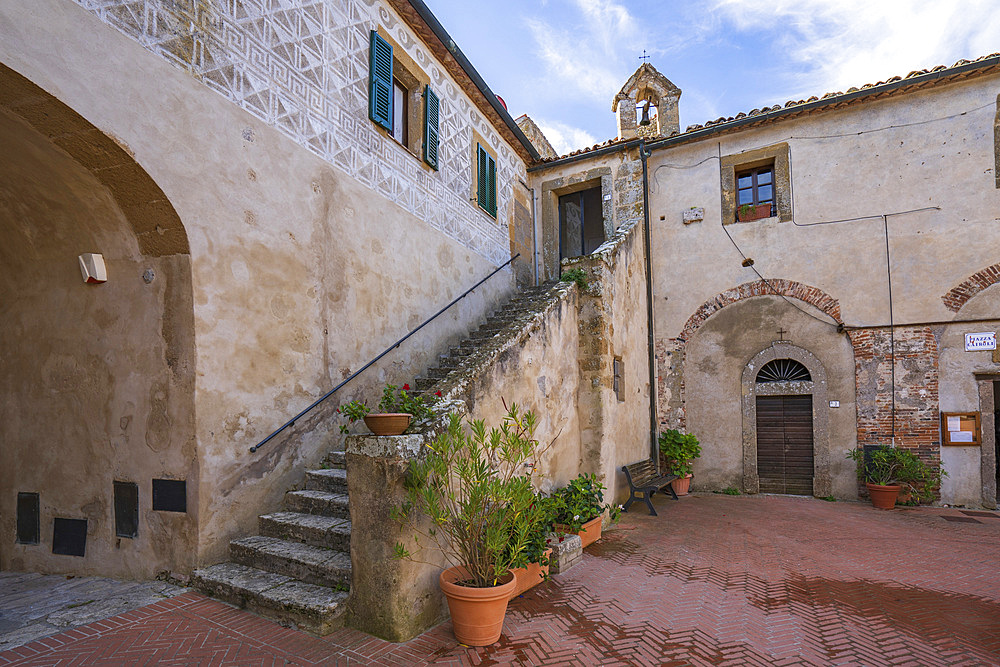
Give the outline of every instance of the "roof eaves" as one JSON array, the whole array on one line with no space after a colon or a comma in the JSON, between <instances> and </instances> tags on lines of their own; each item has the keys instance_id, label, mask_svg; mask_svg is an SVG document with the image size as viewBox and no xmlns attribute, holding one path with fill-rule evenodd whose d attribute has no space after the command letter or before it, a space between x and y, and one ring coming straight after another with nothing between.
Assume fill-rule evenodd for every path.
<instances>
[{"instance_id":1,"label":"roof eaves","mask_svg":"<svg viewBox=\"0 0 1000 667\"><path fill-rule=\"evenodd\" d=\"M520 146L523 151L522 157L531 162L539 160L540 155L490 88L485 81L438 20L422 0L393 0L392 5L397 8L404 2L416 12L420 19L439 41L441 47L451 55L469 80L482 95L485 101L512 136ZM404 19L408 18L404 12Z\"/></svg>"},{"instance_id":2,"label":"roof eaves","mask_svg":"<svg viewBox=\"0 0 1000 667\"><path fill-rule=\"evenodd\" d=\"M886 81L850 89L845 93L827 93L820 98L812 97L807 100L787 104L783 107L776 105L768 110L754 110L748 113L741 113L732 118L715 121L702 126L696 126L682 133L651 141L647 144L651 150L687 143L709 137L758 126L810 113L841 108L860 101L921 89L934 84L988 74L994 69L1000 71L1000 54L992 54L973 61L962 60L951 67L938 66L930 70L910 72L906 77L895 76Z\"/></svg>"}]
</instances>

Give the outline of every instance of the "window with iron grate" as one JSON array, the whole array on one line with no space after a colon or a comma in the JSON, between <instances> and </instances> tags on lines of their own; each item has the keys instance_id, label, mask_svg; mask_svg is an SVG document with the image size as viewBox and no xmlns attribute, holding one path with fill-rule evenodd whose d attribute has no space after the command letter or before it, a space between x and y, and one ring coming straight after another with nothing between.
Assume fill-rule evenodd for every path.
<instances>
[{"instance_id":1,"label":"window with iron grate","mask_svg":"<svg viewBox=\"0 0 1000 667\"><path fill-rule=\"evenodd\" d=\"M756 383L762 383L788 381L811 381L811 376L808 370L804 365L797 361L792 359L776 359L765 364L758 373L756 379Z\"/></svg>"}]
</instances>

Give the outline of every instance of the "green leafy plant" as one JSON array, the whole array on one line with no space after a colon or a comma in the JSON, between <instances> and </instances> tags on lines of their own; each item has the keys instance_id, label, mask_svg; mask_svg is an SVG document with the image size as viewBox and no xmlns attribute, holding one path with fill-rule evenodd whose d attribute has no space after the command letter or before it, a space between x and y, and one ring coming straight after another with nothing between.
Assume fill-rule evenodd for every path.
<instances>
[{"instance_id":1,"label":"green leafy plant","mask_svg":"<svg viewBox=\"0 0 1000 667\"><path fill-rule=\"evenodd\" d=\"M588 288L587 274L582 268L575 268L574 269L570 269L562 273L560 280L564 282L575 282L581 290Z\"/></svg>"},{"instance_id":2,"label":"green leafy plant","mask_svg":"<svg viewBox=\"0 0 1000 667\"><path fill-rule=\"evenodd\" d=\"M700 457L701 449L698 439L692 434L685 434L675 429L670 429L660 434L658 439L660 452L665 462L667 470L672 474L682 477L691 474L693 470L692 461Z\"/></svg>"},{"instance_id":3,"label":"green leafy plant","mask_svg":"<svg viewBox=\"0 0 1000 667\"><path fill-rule=\"evenodd\" d=\"M867 458L863 448L852 449L847 454L847 458L855 461L859 481L883 486L892 485L907 486L910 490L912 495L923 502L931 502L942 478L948 474L940 465L936 467L929 466L913 452L906 449L888 446L871 450Z\"/></svg>"},{"instance_id":4,"label":"green leafy plant","mask_svg":"<svg viewBox=\"0 0 1000 667\"><path fill-rule=\"evenodd\" d=\"M829 495L830 496L820 497L821 500L828 502L836 502L837 500L835 496Z\"/></svg>"},{"instance_id":5,"label":"green leafy plant","mask_svg":"<svg viewBox=\"0 0 1000 667\"><path fill-rule=\"evenodd\" d=\"M751 204L744 204L738 207L738 215L741 217L746 217L756 212L756 207Z\"/></svg>"},{"instance_id":6,"label":"green leafy plant","mask_svg":"<svg viewBox=\"0 0 1000 667\"><path fill-rule=\"evenodd\" d=\"M407 497L403 504L393 509L394 519L415 532L413 551L401 542L396 543L395 557L416 560L418 552L425 547L440 551L452 566L464 566L469 578L461 584L473 587L493 587L512 568L526 561L538 517L533 513L538 503L529 474L522 473L538 454L538 444L533 435L537 424L535 415L511 405L499 428L487 429L482 420L471 421L466 432L458 415L451 414L447 430L431 443L425 458L410 463L406 480ZM429 517L430 528L426 530L419 517Z\"/></svg>"},{"instance_id":7,"label":"green leafy plant","mask_svg":"<svg viewBox=\"0 0 1000 667\"><path fill-rule=\"evenodd\" d=\"M575 533L581 530L583 524L601 516L605 510L609 510L612 522L617 520L621 508L603 504L605 486L598 481L594 473L580 475L569 483L567 487L558 490L552 496L554 523L565 527L568 532Z\"/></svg>"},{"instance_id":8,"label":"green leafy plant","mask_svg":"<svg viewBox=\"0 0 1000 667\"><path fill-rule=\"evenodd\" d=\"M555 506L552 498L541 494L536 494L534 500L525 512L524 519L529 527L525 549L518 554L511 554L513 567L524 567L531 563L538 563L544 566L549 564L549 558L545 555L545 551L548 547L546 540L553 527ZM513 539L508 545L510 549L514 544Z\"/></svg>"},{"instance_id":9,"label":"green leafy plant","mask_svg":"<svg viewBox=\"0 0 1000 667\"><path fill-rule=\"evenodd\" d=\"M407 413L412 415L411 426L424 424L434 416L433 408L434 404L440 396L440 391L430 402L426 401L423 396L416 396L411 393L410 385L406 383L400 388L395 385L386 385L377 407L377 413ZM356 422L373 412L365 401L353 400L338 407L337 412L344 415L350 424ZM349 433L347 425L341 424L339 430L343 433Z\"/></svg>"}]
</instances>

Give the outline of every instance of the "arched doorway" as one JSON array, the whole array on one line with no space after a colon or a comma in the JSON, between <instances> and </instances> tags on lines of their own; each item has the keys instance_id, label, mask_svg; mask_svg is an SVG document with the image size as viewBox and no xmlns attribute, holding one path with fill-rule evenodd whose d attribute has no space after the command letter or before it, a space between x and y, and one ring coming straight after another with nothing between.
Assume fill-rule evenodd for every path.
<instances>
[{"instance_id":1,"label":"arched doorway","mask_svg":"<svg viewBox=\"0 0 1000 667\"><path fill-rule=\"evenodd\" d=\"M152 502L154 480L195 484L193 300L187 235L169 200L127 150L64 104L22 76L0 64L0 143L6 150L0 169L0 319L0 521L4 533L16 539L0 541L0 569L110 575L142 579L163 570L184 569L196 548L195 497L190 495L184 512L156 511ZM78 257L85 253L100 253L107 267L107 283L84 283Z\"/></svg>"},{"instance_id":2,"label":"arched doorway","mask_svg":"<svg viewBox=\"0 0 1000 667\"><path fill-rule=\"evenodd\" d=\"M831 495L832 485L828 446L828 422L826 373L818 359L808 351L786 342L779 341L758 353L747 364L742 377L744 440L744 490L750 493L779 493L824 496Z\"/></svg>"}]
</instances>

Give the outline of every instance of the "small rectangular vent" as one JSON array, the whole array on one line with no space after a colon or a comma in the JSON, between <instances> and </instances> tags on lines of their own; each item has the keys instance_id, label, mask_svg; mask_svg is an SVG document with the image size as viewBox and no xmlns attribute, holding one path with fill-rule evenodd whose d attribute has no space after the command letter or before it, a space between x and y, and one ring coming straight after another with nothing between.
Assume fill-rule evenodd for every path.
<instances>
[{"instance_id":1,"label":"small rectangular vent","mask_svg":"<svg viewBox=\"0 0 1000 667\"><path fill-rule=\"evenodd\" d=\"M139 512L138 486L134 483L114 481L114 500L116 535L120 537L135 538L138 534Z\"/></svg>"},{"instance_id":2,"label":"small rectangular vent","mask_svg":"<svg viewBox=\"0 0 1000 667\"><path fill-rule=\"evenodd\" d=\"M16 542L22 544L39 544L40 538L40 498L38 493L19 492L17 496L16 519Z\"/></svg>"},{"instance_id":3,"label":"small rectangular vent","mask_svg":"<svg viewBox=\"0 0 1000 667\"><path fill-rule=\"evenodd\" d=\"M54 522L52 554L84 557L85 553L87 533L87 519L77 519L55 518Z\"/></svg>"},{"instance_id":4,"label":"small rectangular vent","mask_svg":"<svg viewBox=\"0 0 1000 667\"><path fill-rule=\"evenodd\" d=\"M624 402L625 398L624 377L624 369L622 360L619 356L613 359L613 390L616 397L619 402Z\"/></svg>"},{"instance_id":5,"label":"small rectangular vent","mask_svg":"<svg viewBox=\"0 0 1000 667\"><path fill-rule=\"evenodd\" d=\"M152 509L159 511L186 512L186 480L152 479Z\"/></svg>"}]
</instances>

